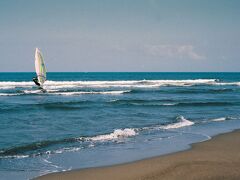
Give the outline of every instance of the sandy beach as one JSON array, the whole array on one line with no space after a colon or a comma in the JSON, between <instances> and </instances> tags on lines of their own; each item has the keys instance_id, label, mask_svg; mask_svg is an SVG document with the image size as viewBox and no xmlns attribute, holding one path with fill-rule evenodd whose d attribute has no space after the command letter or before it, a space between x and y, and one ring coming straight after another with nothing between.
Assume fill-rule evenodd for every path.
<instances>
[{"instance_id":1,"label":"sandy beach","mask_svg":"<svg viewBox=\"0 0 240 180\"><path fill-rule=\"evenodd\" d=\"M219 135L207 141L201 143L193 144L191 149L185 151L138 161L130 163L105 167L84 169L50 174L35 178L39 180L50 180L59 179L63 180L76 179L103 180L102 179L126 180L127 179L131 180L138 179L144 180L167 179L240 179L240 130L229 133L220 135Z\"/></svg>"}]
</instances>

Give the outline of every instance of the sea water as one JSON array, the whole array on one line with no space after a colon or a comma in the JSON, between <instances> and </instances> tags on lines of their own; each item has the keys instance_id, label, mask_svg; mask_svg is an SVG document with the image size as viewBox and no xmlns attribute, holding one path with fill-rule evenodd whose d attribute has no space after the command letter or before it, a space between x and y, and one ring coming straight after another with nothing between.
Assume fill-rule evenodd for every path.
<instances>
[{"instance_id":1,"label":"sea water","mask_svg":"<svg viewBox=\"0 0 240 180\"><path fill-rule=\"evenodd\" d=\"M48 73L48 79L44 85L45 92L41 91L31 80L35 73L0 73L0 177L4 179L29 179L41 175L53 172L91 167L104 166L138 160L154 156L171 153L189 148L192 143L208 140L214 135L240 128L240 73L62 73Z\"/></svg>"}]
</instances>

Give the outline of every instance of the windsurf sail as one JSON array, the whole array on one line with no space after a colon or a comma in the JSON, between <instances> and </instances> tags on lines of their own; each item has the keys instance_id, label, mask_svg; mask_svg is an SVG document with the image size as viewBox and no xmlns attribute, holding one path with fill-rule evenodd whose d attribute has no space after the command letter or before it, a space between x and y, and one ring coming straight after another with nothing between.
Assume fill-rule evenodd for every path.
<instances>
[{"instance_id":1,"label":"windsurf sail","mask_svg":"<svg viewBox=\"0 0 240 180\"><path fill-rule=\"evenodd\" d=\"M35 68L37 76L38 82L40 85L41 86L43 85L46 80L46 68L42 54L38 48L36 48L35 55Z\"/></svg>"}]
</instances>

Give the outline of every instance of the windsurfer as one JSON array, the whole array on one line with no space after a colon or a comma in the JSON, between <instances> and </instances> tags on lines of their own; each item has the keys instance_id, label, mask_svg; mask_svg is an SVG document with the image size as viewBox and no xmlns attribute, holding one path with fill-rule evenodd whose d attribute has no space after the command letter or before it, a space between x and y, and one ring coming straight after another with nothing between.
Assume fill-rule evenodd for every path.
<instances>
[{"instance_id":1,"label":"windsurfer","mask_svg":"<svg viewBox=\"0 0 240 180\"><path fill-rule=\"evenodd\" d=\"M39 84L38 79L39 78L35 77L34 76L33 81L37 86L40 86L40 82Z\"/></svg>"}]
</instances>

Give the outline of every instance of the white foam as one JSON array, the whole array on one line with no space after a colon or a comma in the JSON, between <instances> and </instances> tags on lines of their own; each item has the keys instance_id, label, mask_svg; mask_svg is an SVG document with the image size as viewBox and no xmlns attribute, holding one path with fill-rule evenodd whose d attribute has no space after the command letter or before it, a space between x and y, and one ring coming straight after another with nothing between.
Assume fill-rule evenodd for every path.
<instances>
[{"instance_id":1,"label":"white foam","mask_svg":"<svg viewBox=\"0 0 240 180\"><path fill-rule=\"evenodd\" d=\"M70 87L118 87L134 87L145 88L150 87L150 88L154 87L170 85L179 86L190 86L196 84L211 84L216 83L216 79L196 79L194 80L140 80L116 81L46 81L45 86L51 86L50 88Z\"/></svg>"},{"instance_id":2,"label":"white foam","mask_svg":"<svg viewBox=\"0 0 240 180\"><path fill-rule=\"evenodd\" d=\"M100 135L93 137L87 138L87 140L94 141L107 141L114 140L116 139L129 137L134 136L138 134L135 129L127 128L125 129L119 129L113 130L115 131L109 134L101 135Z\"/></svg>"},{"instance_id":3,"label":"white foam","mask_svg":"<svg viewBox=\"0 0 240 180\"><path fill-rule=\"evenodd\" d=\"M44 159L42 160L51 166L57 168L62 168L60 166L56 165L52 162L46 159Z\"/></svg>"},{"instance_id":4,"label":"white foam","mask_svg":"<svg viewBox=\"0 0 240 180\"><path fill-rule=\"evenodd\" d=\"M1 89L5 89L3 90L8 89L14 89L16 87L14 86L3 86L1 87L0 88Z\"/></svg>"},{"instance_id":5,"label":"white foam","mask_svg":"<svg viewBox=\"0 0 240 180\"><path fill-rule=\"evenodd\" d=\"M0 96L12 96L23 95L21 93L0 93Z\"/></svg>"},{"instance_id":6,"label":"white foam","mask_svg":"<svg viewBox=\"0 0 240 180\"><path fill-rule=\"evenodd\" d=\"M228 119L226 117L222 117L220 118L213 119L210 121L215 121L216 122L220 121L224 121Z\"/></svg>"},{"instance_id":7,"label":"white foam","mask_svg":"<svg viewBox=\"0 0 240 180\"><path fill-rule=\"evenodd\" d=\"M235 120L239 118L235 117L231 117L227 116L229 117L224 117L216 118L209 121L212 121L217 122L222 121L231 120Z\"/></svg>"},{"instance_id":8,"label":"white foam","mask_svg":"<svg viewBox=\"0 0 240 180\"><path fill-rule=\"evenodd\" d=\"M180 122L175 123L163 126L160 127L163 129L174 129L183 127L188 126L190 126L194 124L195 123L191 121L186 119L182 116L179 117L180 121Z\"/></svg>"},{"instance_id":9,"label":"white foam","mask_svg":"<svg viewBox=\"0 0 240 180\"><path fill-rule=\"evenodd\" d=\"M20 82L10 81L2 81L1 83L0 81L0 85L1 87L10 86L14 86L19 87L28 86L32 86L35 84L31 81L27 81L29 82L24 81Z\"/></svg>"},{"instance_id":10,"label":"white foam","mask_svg":"<svg viewBox=\"0 0 240 180\"><path fill-rule=\"evenodd\" d=\"M240 86L240 82L217 82L216 85L223 85L221 86L230 85L235 85Z\"/></svg>"},{"instance_id":11,"label":"white foam","mask_svg":"<svg viewBox=\"0 0 240 180\"><path fill-rule=\"evenodd\" d=\"M44 84L44 88L47 89L54 89L69 88L90 87L100 88L119 87L123 87L128 88L132 87L139 88L152 88L162 86L189 86L201 84L214 85L236 85L240 86L240 82L220 82L216 79L188 79L186 80L136 80L114 81L63 81L46 81ZM4 82L0 82L0 89L6 88L27 87L32 87L36 85L31 81L16 82L12 82L2 81Z\"/></svg>"},{"instance_id":12,"label":"white foam","mask_svg":"<svg viewBox=\"0 0 240 180\"><path fill-rule=\"evenodd\" d=\"M30 156L28 155L11 155L7 156L1 156L0 159L14 158L19 159L26 158Z\"/></svg>"},{"instance_id":13,"label":"white foam","mask_svg":"<svg viewBox=\"0 0 240 180\"><path fill-rule=\"evenodd\" d=\"M35 94L42 93L42 91L40 90L24 90L23 92L26 94Z\"/></svg>"},{"instance_id":14,"label":"white foam","mask_svg":"<svg viewBox=\"0 0 240 180\"><path fill-rule=\"evenodd\" d=\"M26 94L39 94L43 93L42 90L24 90L23 93L0 93L0 96L16 96ZM58 92L58 90L47 90L48 93L51 93Z\"/></svg>"},{"instance_id":15,"label":"white foam","mask_svg":"<svg viewBox=\"0 0 240 180\"><path fill-rule=\"evenodd\" d=\"M177 104L178 103L165 103L162 105L167 106L173 106Z\"/></svg>"},{"instance_id":16,"label":"white foam","mask_svg":"<svg viewBox=\"0 0 240 180\"><path fill-rule=\"evenodd\" d=\"M90 94L110 94L114 95L126 93L131 91L106 91L100 92L94 91L96 92L92 91L81 91L79 92L61 92L53 93L51 94L58 95L64 95L68 96L75 95Z\"/></svg>"},{"instance_id":17,"label":"white foam","mask_svg":"<svg viewBox=\"0 0 240 180\"><path fill-rule=\"evenodd\" d=\"M60 154L64 152L74 152L78 151L82 149L81 147L73 147L71 148L65 148L59 149L54 151L53 153Z\"/></svg>"},{"instance_id":18,"label":"white foam","mask_svg":"<svg viewBox=\"0 0 240 180\"><path fill-rule=\"evenodd\" d=\"M37 90L24 90L23 92L26 94L36 94L43 93L43 91L39 89ZM49 93L59 92L59 90L47 90L45 91L44 90L44 94L45 92Z\"/></svg>"}]
</instances>

